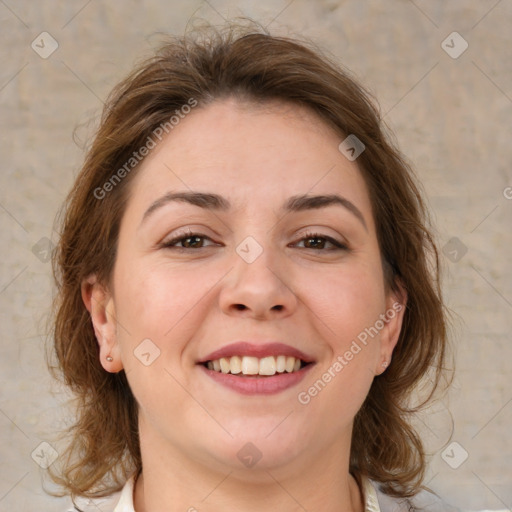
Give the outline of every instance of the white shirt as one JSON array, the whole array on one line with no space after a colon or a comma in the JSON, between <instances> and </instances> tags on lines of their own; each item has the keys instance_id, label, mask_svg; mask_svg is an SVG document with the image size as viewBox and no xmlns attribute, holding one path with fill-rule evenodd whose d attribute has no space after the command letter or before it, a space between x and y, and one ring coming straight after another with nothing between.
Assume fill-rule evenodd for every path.
<instances>
[{"instance_id":1,"label":"white shirt","mask_svg":"<svg viewBox=\"0 0 512 512\"><path fill-rule=\"evenodd\" d=\"M434 495L425 491L421 492L412 499L403 499L390 497L382 493L379 489L378 484L362 476L362 482L365 501L365 507L364 512L408 512L422 509L421 512L457 512L457 509L444 503ZM100 510L103 512L135 512L134 505L134 488L135 478L133 475L126 483L121 491L107 498L93 500L80 501L77 504L83 512L96 512ZM77 508L69 508L67 512L76 512Z\"/></svg>"}]
</instances>

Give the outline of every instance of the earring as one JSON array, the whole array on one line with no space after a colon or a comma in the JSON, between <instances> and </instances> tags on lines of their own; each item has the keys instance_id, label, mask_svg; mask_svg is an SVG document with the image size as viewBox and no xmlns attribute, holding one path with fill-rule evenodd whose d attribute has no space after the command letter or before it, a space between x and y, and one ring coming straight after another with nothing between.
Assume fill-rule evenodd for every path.
<instances>
[{"instance_id":1,"label":"earring","mask_svg":"<svg viewBox=\"0 0 512 512\"><path fill-rule=\"evenodd\" d=\"M109 355L106 357L106 359L108 362L112 362L113 361L113 357Z\"/></svg>"},{"instance_id":2,"label":"earring","mask_svg":"<svg viewBox=\"0 0 512 512\"><path fill-rule=\"evenodd\" d=\"M386 361L385 360L382 364L382 367L387 367L388 366L388 362Z\"/></svg>"}]
</instances>

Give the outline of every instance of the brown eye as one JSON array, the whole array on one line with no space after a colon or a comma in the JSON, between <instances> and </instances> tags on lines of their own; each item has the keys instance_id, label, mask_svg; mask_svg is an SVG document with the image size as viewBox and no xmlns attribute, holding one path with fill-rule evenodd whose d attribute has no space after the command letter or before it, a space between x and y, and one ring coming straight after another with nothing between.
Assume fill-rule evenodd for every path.
<instances>
[{"instance_id":1,"label":"brown eye","mask_svg":"<svg viewBox=\"0 0 512 512\"><path fill-rule=\"evenodd\" d=\"M308 248L321 249L325 248L326 239L321 237L312 237L314 238L309 238L305 239L305 247Z\"/></svg>"},{"instance_id":2,"label":"brown eye","mask_svg":"<svg viewBox=\"0 0 512 512\"><path fill-rule=\"evenodd\" d=\"M163 243L162 247L170 249L199 249L207 247L212 244L204 245L207 240L211 242L211 239L208 237L199 233L190 233L185 236L181 235Z\"/></svg>"},{"instance_id":3,"label":"brown eye","mask_svg":"<svg viewBox=\"0 0 512 512\"><path fill-rule=\"evenodd\" d=\"M345 244L338 241L331 237L325 236L318 234L306 234L306 236L301 239L299 243L304 241L304 248L308 249L319 250L326 250L330 251L337 250L347 250L348 248Z\"/></svg>"}]
</instances>

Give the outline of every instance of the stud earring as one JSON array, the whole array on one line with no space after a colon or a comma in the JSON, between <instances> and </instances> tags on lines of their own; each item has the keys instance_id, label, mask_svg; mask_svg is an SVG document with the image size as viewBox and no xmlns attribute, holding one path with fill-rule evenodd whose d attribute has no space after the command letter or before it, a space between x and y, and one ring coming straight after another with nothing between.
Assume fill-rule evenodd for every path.
<instances>
[{"instance_id":1,"label":"stud earring","mask_svg":"<svg viewBox=\"0 0 512 512\"><path fill-rule=\"evenodd\" d=\"M386 361L385 360L382 364L382 367L387 367L388 366L388 362Z\"/></svg>"},{"instance_id":2,"label":"stud earring","mask_svg":"<svg viewBox=\"0 0 512 512\"><path fill-rule=\"evenodd\" d=\"M106 359L108 362L112 362L113 361L113 357L109 355L106 357Z\"/></svg>"}]
</instances>

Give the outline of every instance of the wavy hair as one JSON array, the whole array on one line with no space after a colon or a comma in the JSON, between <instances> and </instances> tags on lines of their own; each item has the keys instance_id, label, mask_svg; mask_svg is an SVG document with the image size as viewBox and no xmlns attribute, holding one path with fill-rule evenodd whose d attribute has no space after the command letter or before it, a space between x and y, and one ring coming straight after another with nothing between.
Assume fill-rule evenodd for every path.
<instances>
[{"instance_id":1,"label":"wavy hair","mask_svg":"<svg viewBox=\"0 0 512 512\"><path fill-rule=\"evenodd\" d=\"M350 471L377 480L386 494L403 497L412 496L420 490L427 459L421 439L411 424L411 415L428 402L441 383L447 355L447 313L442 301L438 250L430 230L427 208L410 166L396 147L372 96L348 72L311 42L296 38L273 36L260 27L230 24L222 30L209 27L187 33L184 37L169 37L150 58L139 64L111 93L106 102L101 121L81 169L61 211L59 229L60 239L53 257L53 270L57 287L52 318L52 339L50 368L70 388L76 398L76 415L58 469L52 469L52 477L73 497L102 497L120 489L130 473L142 470L137 421L137 405L123 371L114 374L104 371L99 360L99 351L90 316L81 298L81 282L93 272L101 283L108 284L114 267L120 223L128 198L129 186L138 166L134 165L104 194L98 192L153 134L193 98L200 107L227 96L260 103L279 100L308 107L343 137L354 133L367 148L356 160L369 191L387 286L397 291L399 282L408 296L402 329L389 368L374 380L366 400L355 417L351 448ZM427 381L430 388L426 396L412 404L416 390Z\"/></svg>"}]
</instances>

